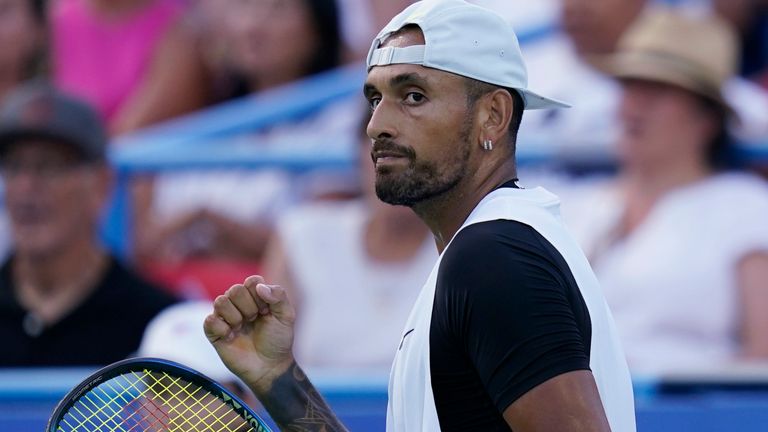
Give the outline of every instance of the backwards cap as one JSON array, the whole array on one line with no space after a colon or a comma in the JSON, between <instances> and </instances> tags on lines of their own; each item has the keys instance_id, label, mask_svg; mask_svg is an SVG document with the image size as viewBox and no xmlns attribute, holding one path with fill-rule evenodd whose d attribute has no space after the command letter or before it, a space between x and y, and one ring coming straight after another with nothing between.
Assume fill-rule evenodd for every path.
<instances>
[{"instance_id":1,"label":"backwards cap","mask_svg":"<svg viewBox=\"0 0 768 432\"><path fill-rule=\"evenodd\" d=\"M368 72L375 66L398 64L415 64L452 73L517 91L522 95L526 109L569 107L565 103L541 96L527 89L527 72L513 28L505 19L490 10L458 0L426 0L414 3L392 19L379 33L374 40L367 58ZM405 47L380 47L388 37L408 25L417 25L424 34L425 44Z\"/></svg>"}]
</instances>

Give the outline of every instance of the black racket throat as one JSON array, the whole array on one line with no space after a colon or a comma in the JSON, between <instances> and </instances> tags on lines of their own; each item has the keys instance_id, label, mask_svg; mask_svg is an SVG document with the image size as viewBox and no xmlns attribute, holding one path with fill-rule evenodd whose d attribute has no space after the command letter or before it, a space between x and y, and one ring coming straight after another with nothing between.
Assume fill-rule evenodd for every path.
<instances>
[{"instance_id":1,"label":"black racket throat","mask_svg":"<svg viewBox=\"0 0 768 432\"><path fill-rule=\"evenodd\" d=\"M103 431L130 432L270 432L264 421L239 398L227 389L199 372L180 364L168 360L152 358L133 358L111 364L90 375L67 394L58 405L47 424L46 432L99 432Z\"/></svg>"}]
</instances>

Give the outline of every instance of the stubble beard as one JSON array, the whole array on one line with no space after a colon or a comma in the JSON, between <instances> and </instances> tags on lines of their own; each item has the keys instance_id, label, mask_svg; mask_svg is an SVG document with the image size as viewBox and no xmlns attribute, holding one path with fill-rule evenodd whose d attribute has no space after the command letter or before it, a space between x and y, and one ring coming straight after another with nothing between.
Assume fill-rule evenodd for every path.
<instances>
[{"instance_id":1,"label":"stubble beard","mask_svg":"<svg viewBox=\"0 0 768 432\"><path fill-rule=\"evenodd\" d=\"M460 129L458 146L454 152L454 157L444 162L438 163L426 160L417 160L415 154L411 154L409 166L400 172L385 168L377 170L375 185L376 194L381 201L393 205L400 205L410 207L428 200L434 199L453 189L467 174L467 169L469 154L469 140L471 127L469 115Z\"/></svg>"}]
</instances>

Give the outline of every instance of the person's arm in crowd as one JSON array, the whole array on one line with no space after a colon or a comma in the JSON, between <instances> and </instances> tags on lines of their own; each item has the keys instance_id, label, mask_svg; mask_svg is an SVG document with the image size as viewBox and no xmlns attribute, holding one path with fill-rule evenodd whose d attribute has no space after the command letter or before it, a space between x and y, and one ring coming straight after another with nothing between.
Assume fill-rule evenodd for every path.
<instances>
[{"instance_id":1,"label":"person's arm in crowd","mask_svg":"<svg viewBox=\"0 0 768 432\"><path fill-rule=\"evenodd\" d=\"M146 74L136 90L126 102L109 126L112 134L117 135L133 131L160 121L169 119L202 108L208 103L210 78L197 43L197 38L193 30L180 18L166 33L157 46Z\"/></svg>"},{"instance_id":2,"label":"person's arm in crowd","mask_svg":"<svg viewBox=\"0 0 768 432\"><path fill-rule=\"evenodd\" d=\"M272 228L267 224L256 221L247 223L242 223L219 212L205 209L195 212L192 222L209 226L212 234L210 246L206 253L213 256L245 260L258 261L262 259Z\"/></svg>"},{"instance_id":3,"label":"person's arm in crowd","mask_svg":"<svg viewBox=\"0 0 768 432\"><path fill-rule=\"evenodd\" d=\"M265 224L254 223L248 224L241 223L218 213L205 209L184 213L168 221L162 221L154 213L152 203L154 199L154 176L138 176L131 180L132 219L134 227L134 254L138 261L143 261L156 259L171 260L185 259L192 255L211 256L222 258L257 261L261 259L272 230Z\"/></svg>"},{"instance_id":4,"label":"person's arm in crowd","mask_svg":"<svg viewBox=\"0 0 768 432\"><path fill-rule=\"evenodd\" d=\"M742 356L748 359L753 358L759 358L764 359L768 358L768 308L768 252L754 252L741 259L737 267L738 281L741 296L742 320Z\"/></svg>"},{"instance_id":5,"label":"person's arm in crowd","mask_svg":"<svg viewBox=\"0 0 768 432\"><path fill-rule=\"evenodd\" d=\"M227 367L248 385L267 410L280 429L286 431L347 431L295 361L292 352L295 312L284 291L280 286L266 285L264 279L258 276L251 276L242 284L233 286L215 300L213 313L206 318L204 325L206 335Z\"/></svg>"},{"instance_id":6,"label":"person's arm in crowd","mask_svg":"<svg viewBox=\"0 0 768 432\"><path fill-rule=\"evenodd\" d=\"M152 175L133 176L130 180L131 220L134 228L132 241L134 258L139 262L150 262L157 259L172 259L174 247L171 240L170 227L163 226L158 219L157 215L153 214L154 184L156 178Z\"/></svg>"},{"instance_id":7,"label":"person's arm in crowd","mask_svg":"<svg viewBox=\"0 0 768 432\"><path fill-rule=\"evenodd\" d=\"M131 209L132 225L135 227L133 231L133 252L137 262L176 261L188 258L191 252L191 242L199 243L200 239L192 239L196 234L190 232L196 216L191 213L185 213L168 220L158 216L153 208L155 180L153 175L133 176L130 181Z\"/></svg>"}]
</instances>

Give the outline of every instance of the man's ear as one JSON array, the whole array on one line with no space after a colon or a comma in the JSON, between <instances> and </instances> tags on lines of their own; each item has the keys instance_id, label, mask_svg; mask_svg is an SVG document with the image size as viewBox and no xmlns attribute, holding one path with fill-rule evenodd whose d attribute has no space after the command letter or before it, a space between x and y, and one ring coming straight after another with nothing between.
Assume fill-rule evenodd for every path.
<instances>
[{"instance_id":1,"label":"man's ear","mask_svg":"<svg viewBox=\"0 0 768 432\"><path fill-rule=\"evenodd\" d=\"M490 140L494 142L502 141L504 136L508 133L513 111L520 108L514 106L514 100L509 92L503 89L497 89L485 95L478 103L480 104L479 110L480 120L481 140Z\"/></svg>"}]
</instances>

